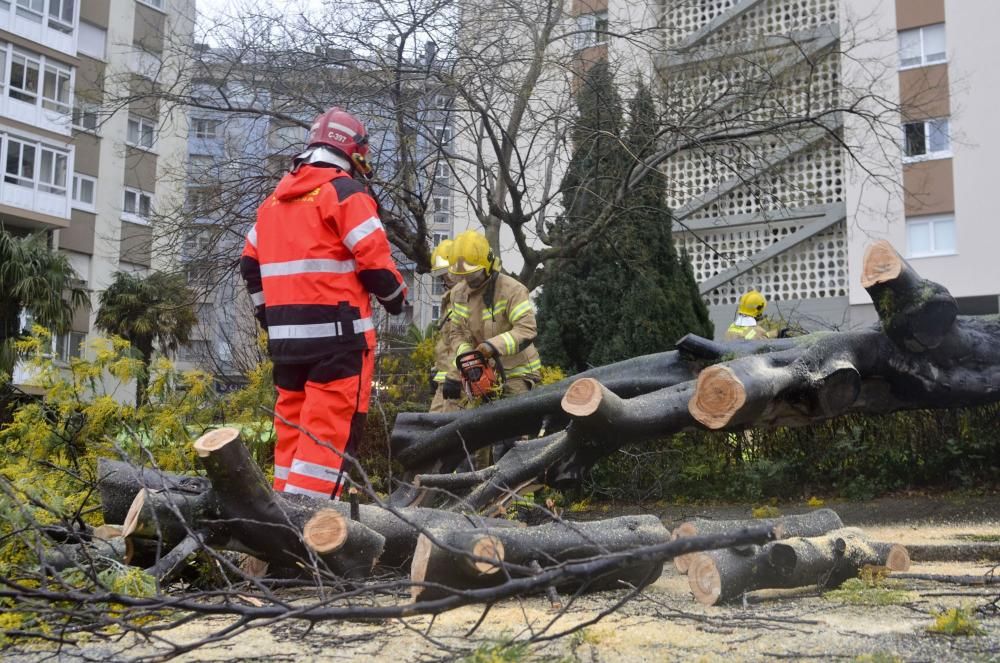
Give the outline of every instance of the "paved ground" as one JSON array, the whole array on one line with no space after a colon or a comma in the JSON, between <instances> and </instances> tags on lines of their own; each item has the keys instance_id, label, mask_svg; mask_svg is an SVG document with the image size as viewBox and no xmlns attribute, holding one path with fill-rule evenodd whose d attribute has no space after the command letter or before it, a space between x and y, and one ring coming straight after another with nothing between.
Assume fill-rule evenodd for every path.
<instances>
[{"instance_id":1,"label":"paved ground","mask_svg":"<svg viewBox=\"0 0 1000 663\"><path fill-rule=\"evenodd\" d=\"M309 630L290 621L259 628L183 656L178 660L284 660L295 661L346 660L411 661L460 659L474 654L477 661L698 661L847 660L870 661L1000 661L1000 616L993 610L978 614L983 636L949 637L928 633L934 612L958 606L974 611L1000 598L1000 586L977 588L914 580L901 581L908 593L900 604L876 607L845 605L811 589L752 593L746 604L709 608L693 602L684 579L669 566L660 579L641 596L601 619L622 593L604 593L585 597L571 604L562 615L554 615L545 598L514 599L494 607L473 635L467 633L482 616L481 608L463 608L432 619L425 617L371 624L322 623ZM874 537L914 546L951 546L962 556L975 545L988 544L1000 535L1000 498L903 498L860 503L826 504L838 511L846 524L861 526ZM983 575L1000 562L987 546L961 562L914 562L912 573ZM690 508L646 507L672 525L689 516L748 517L748 507ZM90 646L82 653L86 660L125 660L156 652L149 644L129 643ZM229 623L223 619L202 619L170 634L172 640L200 639ZM576 633L520 649L504 645L533 636L551 636L593 620L599 620ZM37 660L40 655L8 652L16 660ZM807 509L788 505L781 512L794 513ZM59 658L81 660L67 653Z\"/></svg>"}]
</instances>

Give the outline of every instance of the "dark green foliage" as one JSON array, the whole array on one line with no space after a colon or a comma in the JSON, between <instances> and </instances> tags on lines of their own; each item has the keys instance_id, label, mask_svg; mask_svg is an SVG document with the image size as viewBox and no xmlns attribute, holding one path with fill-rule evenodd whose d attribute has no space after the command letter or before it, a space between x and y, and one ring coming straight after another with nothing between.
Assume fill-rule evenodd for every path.
<instances>
[{"instance_id":1,"label":"dark green foliage","mask_svg":"<svg viewBox=\"0 0 1000 663\"><path fill-rule=\"evenodd\" d=\"M145 276L123 272L117 272L112 283L100 296L100 304L95 325L104 332L126 338L138 353L146 368L146 374L137 378L137 405L145 402L149 364L156 346L165 351L172 351L189 342L191 333L197 323L197 316L194 310L195 293L189 289L183 275L155 272Z\"/></svg>"},{"instance_id":2,"label":"dark green foliage","mask_svg":"<svg viewBox=\"0 0 1000 663\"><path fill-rule=\"evenodd\" d=\"M553 262L547 270L539 305L539 347L545 362L577 371L639 355L669 349L678 338L689 332L712 336L712 327L687 260L678 256L673 242L671 216L665 205L666 185L659 172L652 172L629 193L624 204L613 209L608 228L573 257ZM575 151L562 184L564 213L551 232L567 240L598 222L637 159L646 158L655 148L657 117L653 96L641 82L631 104L627 129L623 127L621 104L606 64L598 64L590 70L578 96L579 118L573 134Z\"/></svg>"},{"instance_id":3,"label":"dark green foliage","mask_svg":"<svg viewBox=\"0 0 1000 663\"><path fill-rule=\"evenodd\" d=\"M49 249L47 234L39 233L24 237L16 237L0 227L0 316L0 375L11 373L16 359L13 344L21 335L19 315L23 308L30 310L36 322L59 334L68 331L75 310L88 300L87 290L79 284L79 278L64 255Z\"/></svg>"},{"instance_id":4,"label":"dark green foliage","mask_svg":"<svg viewBox=\"0 0 1000 663\"><path fill-rule=\"evenodd\" d=\"M974 488L995 485L1000 473L1000 404L964 409L902 412L883 416L850 415L807 427L754 430L750 434L693 432L683 433L658 443L627 447L595 466L590 489L595 496L620 499L727 500L801 499L816 494L862 499L906 488Z\"/></svg>"}]
</instances>

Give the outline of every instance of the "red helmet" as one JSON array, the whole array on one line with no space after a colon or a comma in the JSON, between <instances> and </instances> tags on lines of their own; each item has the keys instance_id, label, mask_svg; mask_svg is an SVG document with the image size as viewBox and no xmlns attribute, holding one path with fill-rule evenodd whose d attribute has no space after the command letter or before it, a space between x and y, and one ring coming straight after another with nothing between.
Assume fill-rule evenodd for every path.
<instances>
[{"instance_id":1,"label":"red helmet","mask_svg":"<svg viewBox=\"0 0 1000 663\"><path fill-rule=\"evenodd\" d=\"M317 117L311 127L307 141L309 147L326 146L336 150L351 160L357 170L364 175L370 175L372 170L368 161L369 141L367 132L363 124L351 114L338 107L334 107Z\"/></svg>"}]
</instances>

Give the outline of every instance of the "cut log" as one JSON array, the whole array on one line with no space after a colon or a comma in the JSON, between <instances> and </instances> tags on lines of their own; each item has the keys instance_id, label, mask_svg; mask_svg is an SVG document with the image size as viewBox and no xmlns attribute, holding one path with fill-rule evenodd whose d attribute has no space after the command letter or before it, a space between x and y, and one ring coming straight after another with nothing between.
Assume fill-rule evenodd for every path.
<instances>
[{"instance_id":1,"label":"cut log","mask_svg":"<svg viewBox=\"0 0 1000 663\"><path fill-rule=\"evenodd\" d=\"M303 539L303 530L317 510L286 500L279 499L239 438L239 430L231 428L221 428L206 434L195 441L194 447L212 485L212 493L218 504L229 535L245 547L242 551L267 560L272 566L310 568L318 561L336 575L351 578L369 576L384 546L384 538L361 523L345 519L348 532L345 542L336 550L319 553L310 548Z\"/></svg>"},{"instance_id":2,"label":"cut log","mask_svg":"<svg viewBox=\"0 0 1000 663\"><path fill-rule=\"evenodd\" d=\"M485 586L477 581L479 577L499 573L504 556L504 546L496 536L482 530L449 531L445 530L430 530L429 534L439 545L432 543L428 535L421 535L417 542L412 565L411 579L414 583L439 582L450 587L470 585ZM416 584L411 587L411 596L415 600L425 591L425 587Z\"/></svg>"},{"instance_id":3,"label":"cut log","mask_svg":"<svg viewBox=\"0 0 1000 663\"><path fill-rule=\"evenodd\" d=\"M145 570L161 584L166 584L177 578L182 572L188 559L203 547L201 540L195 535L188 535L152 566Z\"/></svg>"},{"instance_id":4,"label":"cut log","mask_svg":"<svg viewBox=\"0 0 1000 663\"><path fill-rule=\"evenodd\" d=\"M102 572L110 568L127 564L131 554L129 543L124 539L119 537L108 540L95 539L88 543L70 544L60 544L44 551L39 561L44 572L56 573L70 569L80 570L90 578L96 578Z\"/></svg>"},{"instance_id":5,"label":"cut log","mask_svg":"<svg viewBox=\"0 0 1000 663\"><path fill-rule=\"evenodd\" d=\"M139 490L145 488L153 491L167 489L176 492L204 493L209 489L209 481L203 477L173 474L154 469L139 467L130 463L106 458L98 458L97 485L105 523L123 523L135 497Z\"/></svg>"},{"instance_id":6,"label":"cut log","mask_svg":"<svg viewBox=\"0 0 1000 663\"><path fill-rule=\"evenodd\" d=\"M892 571L906 571L909 567L909 560L904 547L892 544L872 543L858 529L843 528L818 537L787 539L764 545L755 554L747 556L728 550L719 550L700 553L694 556L688 570L689 585L696 600L705 605L714 605L737 598L746 592L763 589L808 587L832 588L857 575L865 565L886 566Z\"/></svg>"},{"instance_id":7,"label":"cut log","mask_svg":"<svg viewBox=\"0 0 1000 663\"><path fill-rule=\"evenodd\" d=\"M544 569L567 562L669 542L670 534L656 516L628 516L601 521L579 522L560 521L529 528L476 531L459 533L433 529L419 541L411 570L411 579L415 584L411 591L415 600L424 601L451 595L454 591L501 585L509 577L533 576L532 561ZM616 589L632 586L642 587L656 580L662 571L663 559L656 559L624 564L612 573L594 578L573 578L557 586L564 591ZM472 559L470 553L477 551L483 553L477 556L484 559ZM497 564L502 561L503 572L499 572ZM430 537L441 545L432 543Z\"/></svg>"},{"instance_id":8,"label":"cut log","mask_svg":"<svg viewBox=\"0 0 1000 663\"><path fill-rule=\"evenodd\" d=\"M777 539L793 537L813 537L842 528L843 524L839 516L832 509L820 509L803 514L764 519L724 520L713 520L698 518L687 521L678 526L673 532L673 539L702 535L708 535L737 530L745 527L762 526L775 528ZM673 562L676 570L682 574L686 573L694 555L681 555L674 558ZM743 549L735 551L745 555L757 552L756 550Z\"/></svg>"}]
</instances>

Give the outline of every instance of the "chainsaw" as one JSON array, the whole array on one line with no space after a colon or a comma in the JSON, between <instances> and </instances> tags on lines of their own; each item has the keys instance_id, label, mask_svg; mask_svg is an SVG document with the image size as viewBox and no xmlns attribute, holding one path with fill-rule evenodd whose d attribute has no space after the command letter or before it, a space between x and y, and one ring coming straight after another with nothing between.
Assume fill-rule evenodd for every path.
<instances>
[{"instance_id":1,"label":"chainsaw","mask_svg":"<svg viewBox=\"0 0 1000 663\"><path fill-rule=\"evenodd\" d=\"M505 376L502 363L493 358L487 359L479 350L472 350L459 355L456 359L456 365L461 375L464 389L469 398L480 399L488 401L497 396L505 380Z\"/></svg>"}]
</instances>

